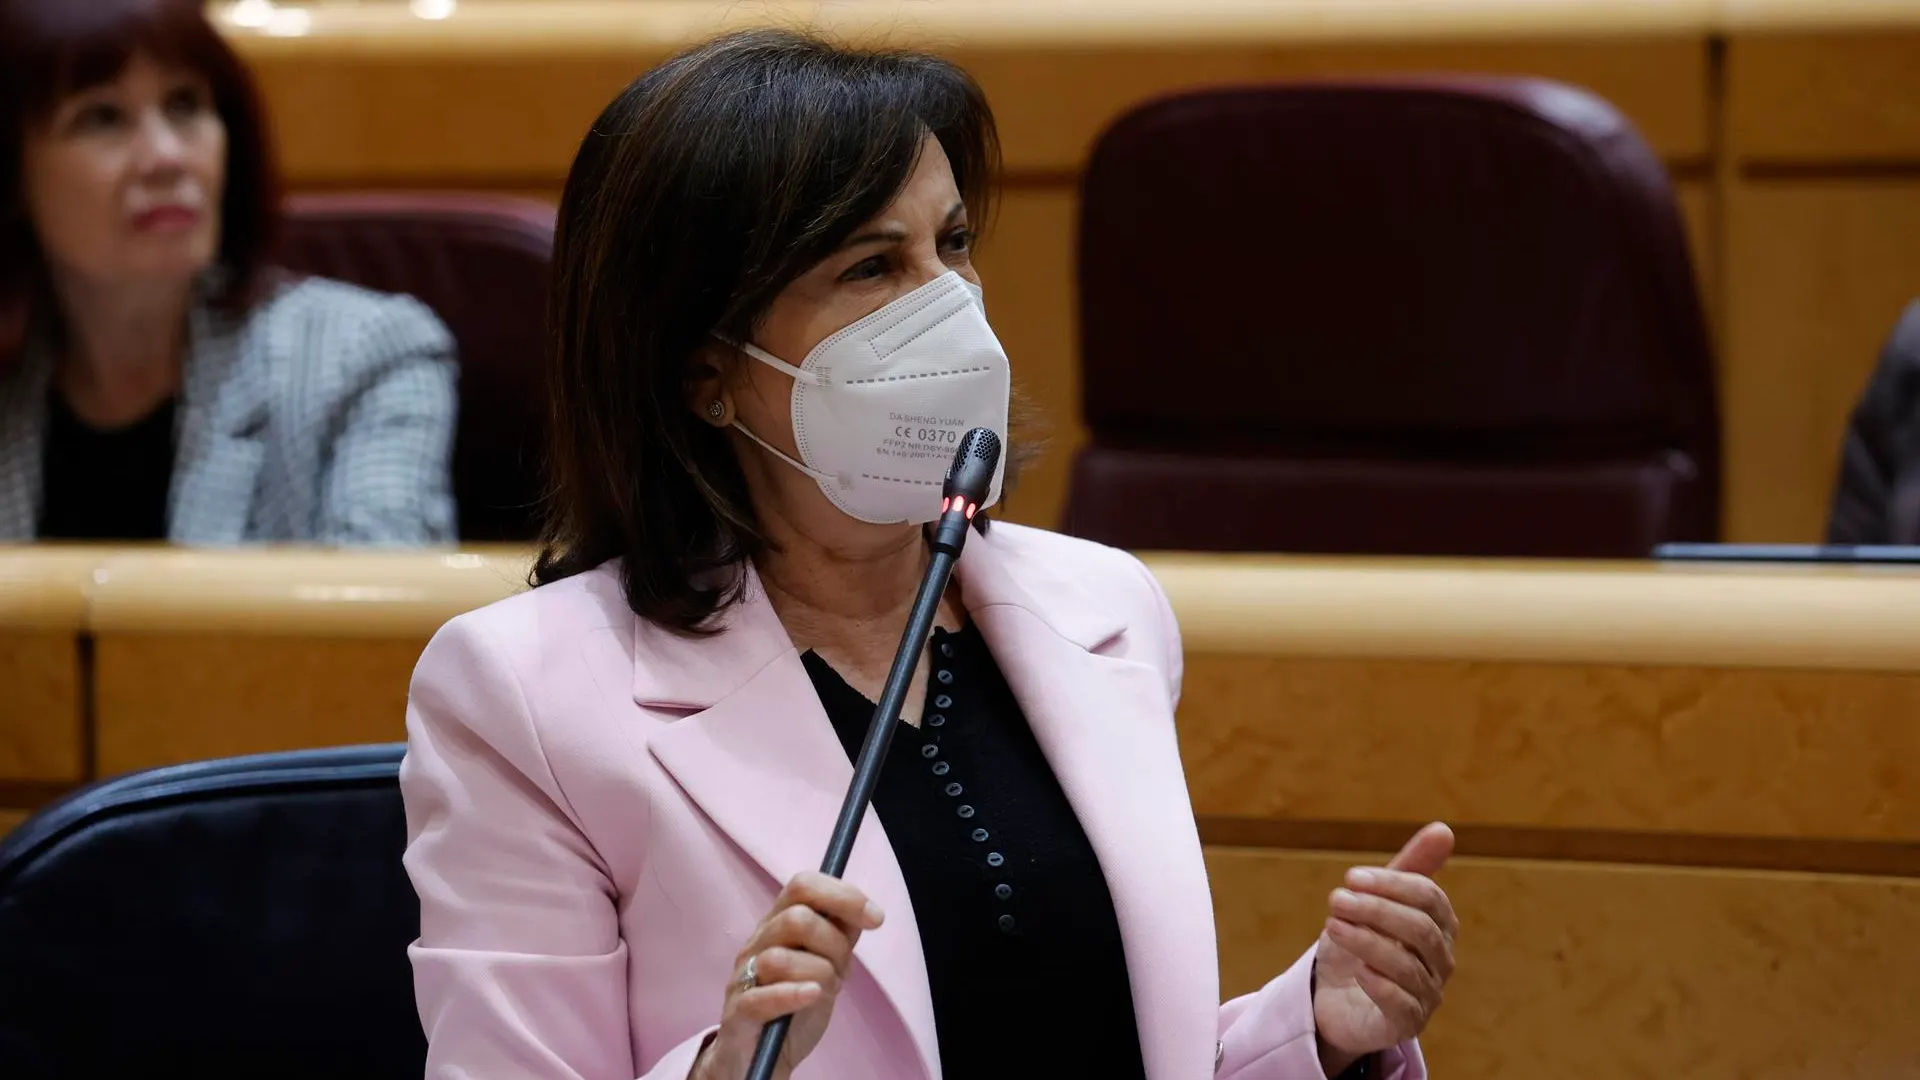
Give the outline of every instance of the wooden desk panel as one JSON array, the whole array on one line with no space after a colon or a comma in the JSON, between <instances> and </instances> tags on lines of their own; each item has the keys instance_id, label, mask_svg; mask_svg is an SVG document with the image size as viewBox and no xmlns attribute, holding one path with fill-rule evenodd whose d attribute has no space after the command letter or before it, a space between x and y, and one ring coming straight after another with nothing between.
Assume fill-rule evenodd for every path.
<instances>
[{"instance_id":1,"label":"wooden desk panel","mask_svg":"<svg viewBox=\"0 0 1920 1080\"><path fill-rule=\"evenodd\" d=\"M339 551L257 548L240 550L176 549L133 552L103 559L95 572L87 626L102 642L120 636L184 634L239 639L254 635L310 640L418 641L422 643L449 618L525 589L532 551L515 545L480 545L457 551Z\"/></svg>"},{"instance_id":2,"label":"wooden desk panel","mask_svg":"<svg viewBox=\"0 0 1920 1080\"><path fill-rule=\"evenodd\" d=\"M1144 556L1180 619L1187 655L1279 659L1464 661L1507 665L1548 664L1920 673L1920 572L1903 566L1783 565L1521 560L1339 558L1159 553Z\"/></svg>"},{"instance_id":3,"label":"wooden desk panel","mask_svg":"<svg viewBox=\"0 0 1920 1080\"><path fill-rule=\"evenodd\" d=\"M1783 846L1781 861L1814 860L1820 865L1880 864L1901 852L1920 877L1920 674L1450 661L1334 660L1190 655L1180 721L1182 751L1197 815L1242 821L1289 821L1288 842L1341 834L1311 823L1417 823L1429 819L1531 834L1601 833L1676 834L1681 843L1662 847L1662 862L1691 847L1701 862L1714 862L1726 836L1840 842ZM1857 850L1856 841L1888 841L1899 849Z\"/></svg>"},{"instance_id":4,"label":"wooden desk panel","mask_svg":"<svg viewBox=\"0 0 1920 1080\"><path fill-rule=\"evenodd\" d=\"M479 548L461 552L160 551L106 559L99 570L88 624L95 638L93 668L98 771L102 775L210 757L404 739L404 707L411 671L430 636L446 619L522 589L530 555L518 547Z\"/></svg>"},{"instance_id":5,"label":"wooden desk panel","mask_svg":"<svg viewBox=\"0 0 1920 1080\"><path fill-rule=\"evenodd\" d=\"M1920 804L1909 797L1920 738L1920 575L1889 568L1651 567L1647 565L1151 555L1150 560L1183 623L1188 659L1181 731L1199 813L1222 819L1394 823L1437 812L1471 825L1902 843L1920 840ZM203 756L398 737L407 676L423 642L445 619L519 589L525 553L506 549L484 554L151 553L106 562L92 600L99 763L104 772ZM1366 783L1383 760L1411 778L1399 787Z\"/></svg>"},{"instance_id":6,"label":"wooden desk panel","mask_svg":"<svg viewBox=\"0 0 1920 1080\"><path fill-rule=\"evenodd\" d=\"M73 783L85 775L82 678L79 640L87 607L91 569L100 556L90 549L57 547L39 548L0 546L0 784L11 782L33 785Z\"/></svg>"},{"instance_id":7,"label":"wooden desk panel","mask_svg":"<svg viewBox=\"0 0 1920 1080\"><path fill-rule=\"evenodd\" d=\"M1316 937L1327 893L1358 850L1388 849L1424 820L1458 821L1465 853L1443 877L1466 921L1458 980L1426 1044L1438 1074L1506 1078L1891 1076L1920 1068L1920 1035L1906 1019L1920 976L1897 947L1920 932L1920 801L1912 797L1920 734L1920 574L1902 568L1698 566L1150 555L1187 635L1181 742L1213 882L1224 990L1244 993L1280 970ZM400 738L407 678L424 639L446 618L517 589L526 553L501 549L478 553L373 554L140 552L102 562L90 604L103 773L212 755Z\"/></svg>"},{"instance_id":8,"label":"wooden desk panel","mask_svg":"<svg viewBox=\"0 0 1920 1080\"><path fill-rule=\"evenodd\" d=\"M104 777L139 769L211 758L316 747L403 741L408 680L428 637L381 639L278 636L243 633L115 633L100 635L94 654L97 770Z\"/></svg>"},{"instance_id":9,"label":"wooden desk panel","mask_svg":"<svg viewBox=\"0 0 1920 1080\"><path fill-rule=\"evenodd\" d=\"M0 628L0 781L65 783L82 780L85 770L80 656L77 631L17 631Z\"/></svg>"},{"instance_id":10,"label":"wooden desk panel","mask_svg":"<svg viewBox=\"0 0 1920 1080\"><path fill-rule=\"evenodd\" d=\"M1614 1080L1686 1077L1690 1080L1798 1080L1809 1077L1875 1078L1913 1075L1920 1067L1920 1028L1911 1022L1911 1003L1920 998L1920 971L1897 944L1920 935L1920 880L1470 858L1456 860L1441 877L1463 919L1456 977L1424 1043L1435 1075L1491 1080ZM1251 991L1292 962L1316 937L1325 917L1326 898L1347 866L1385 857L1216 847L1207 854L1215 897L1224 996Z\"/></svg>"},{"instance_id":11,"label":"wooden desk panel","mask_svg":"<svg viewBox=\"0 0 1920 1080\"><path fill-rule=\"evenodd\" d=\"M1395 659L1920 673L1920 572L1901 565L1782 565L1148 553L1140 556L1162 585L1180 621L1188 655L1310 659ZM85 627L96 636L256 636L314 640L423 640L449 618L523 590L531 551L502 545L459 551L390 552L154 550L107 557L95 567Z\"/></svg>"}]
</instances>

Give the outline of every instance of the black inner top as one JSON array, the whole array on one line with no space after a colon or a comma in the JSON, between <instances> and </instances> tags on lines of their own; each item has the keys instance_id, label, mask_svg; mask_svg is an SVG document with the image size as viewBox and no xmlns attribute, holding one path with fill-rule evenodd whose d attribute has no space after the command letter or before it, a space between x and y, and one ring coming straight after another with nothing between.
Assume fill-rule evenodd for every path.
<instances>
[{"instance_id":1,"label":"black inner top","mask_svg":"<svg viewBox=\"0 0 1920 1080\"><path fill-rule=\"evenodd\" d=\"M103 430L92 427L76 415L59 392L50 392L42 464L42 507L37 532L42 540L163 540L167 532L167 505L175 456L175 400L171 397L142 419L121 428Z\"/></svg>"},{"instance_id":2,"label":"black inner top","mask_svg":"<svg viewBox=\"0 0 1920 1080\"><path fill-rule=\"evenodd\" d=\"M921 728L899 724L880 776L873 804L903 872L924 953L937 1027L942 1073L949 1080L1086 1077L1116 1080L1145 1077L1128 975L1113 905L1098 859L983 639L972 626L958 632L933 631L932 670ZM827 663L809 651L802 659L850 760L855 760L876 706L846 684Z\"/></svg>"}]
</instances>

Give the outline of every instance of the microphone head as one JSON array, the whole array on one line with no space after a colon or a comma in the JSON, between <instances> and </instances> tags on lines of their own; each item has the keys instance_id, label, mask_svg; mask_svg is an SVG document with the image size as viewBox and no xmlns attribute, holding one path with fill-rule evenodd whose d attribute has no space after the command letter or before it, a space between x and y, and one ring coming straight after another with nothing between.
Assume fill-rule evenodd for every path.
<instances>
[{"instance_id":1,"label":"microphone head","mask_svg":"<svg viewBox=\"0 0 1920 1080\"><path fill-rule=\"evenodd\" d=\"M997 470L1002 450L1001 438L991 428L977 427L968 431L963 438L947 473L943 487L943 498L951 499L957 496L975 506L985 501Z\"/></svg>"}]
</instances>

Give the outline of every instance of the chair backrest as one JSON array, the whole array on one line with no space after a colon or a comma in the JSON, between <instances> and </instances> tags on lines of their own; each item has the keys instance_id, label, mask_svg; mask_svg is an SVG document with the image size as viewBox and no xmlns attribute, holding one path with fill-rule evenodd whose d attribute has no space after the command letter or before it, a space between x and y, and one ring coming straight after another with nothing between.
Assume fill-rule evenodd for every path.
<instances>
[{"instance_id":1,"label":"chair backrest","mask_svg":"<svg viewBox=\"0 0 1920 1080\"><path fill-rule=\"evenodd\" d=\"M1093 442L1077 463L1066 521L1069 530L1131 547L1482 554L1643 555L1660 540L1715 538L1719 479L1718 424L1710 347L1677 208L1661 164L1618 111L1586 91L1536 79L1449 78L1210 89L1153 102L1121 118L1097 143L1084 182L1079 265L1085 414Z\"/></svg>"},{"instance_id":2,"label":"chair backrest","mask_svg":"<svg viewBox=\"0 0 1920 1080\"><path fill-rule=\"evenodd\" d=\"M415 1011L407 947L418 933L418 904L400 862L406 833L396 774L403 747L394 745L302 751L161 768L101 782L43 810L0 842L0 1074L8 1077L191 1076L205 1080L262 1076L420 1077L426 1046Z\"/></svg>"},{"instance_id":3,"label":"chair backrest","mask_svg":"<svg viewBox=\"0 0 1920 1080\"><path fill-rule=\"evenodd\" d=\"M452 470L462 540L526 540L535 536L540 440L545 399L542 384L546 307L555 218L552 207L529 199L485 194L341 193L299 195L288 199L279 254L281 264L294 271L339 279L379 290L411 294L435 311L457 339L460 367L460 415Z\"/></svg>"}]
</instances>

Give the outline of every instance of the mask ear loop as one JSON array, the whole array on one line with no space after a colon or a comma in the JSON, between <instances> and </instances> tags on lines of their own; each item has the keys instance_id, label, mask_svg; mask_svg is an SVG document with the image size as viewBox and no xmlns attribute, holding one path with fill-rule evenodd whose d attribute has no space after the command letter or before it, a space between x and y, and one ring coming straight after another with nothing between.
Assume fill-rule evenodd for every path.
<instances>
[{"instance_id":1,"label":"mask ear loop","mask_svg":"<svg viewBox=\"0 0 1920 1080\"><path fill-rule=\"evenodd\" d=\"M784 361L748 341L736 341L716 333L712 335L715 339L746 354L756 360L788 375L796 381L819 387L827 386L829 382L816 372L812 372Z\"/></svg>"},{"instance_id":2,"label":"mask ear loop","mask_svg":"<svg viewBox=\"0 0 1920 1080\"><path fill-rule=\"evenodd\" d=\"M820 472L789 456L760 437L736 417L726 425L738 430L767 452L796 470L822 484L829 484L840 490L847 490L851 485L848 478ZM784 362L749 342L738 342L717 333L712 335L715 339L791 376L796 380L817 386L827 385L817 375Z\"/></svg>"},{"instance_id":3,"label":"mask ear loop","mask_svg":"<svg viewBox=\"0 0 1920 1080\"><path fill-rule=\"evenodd\" d=\"M792 458L759 437L736 418L730 426L740 431L763 449L788 465L820 483L833 485L837 489L844 490L851 486L843 478L818 471Z\"/></svg>"}]
</instances>

